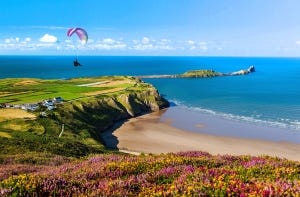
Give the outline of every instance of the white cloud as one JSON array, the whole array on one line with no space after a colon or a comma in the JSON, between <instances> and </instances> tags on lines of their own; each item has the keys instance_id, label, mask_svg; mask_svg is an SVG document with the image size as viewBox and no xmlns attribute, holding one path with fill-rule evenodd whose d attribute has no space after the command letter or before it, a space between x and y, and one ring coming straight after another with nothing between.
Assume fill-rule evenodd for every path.
<instances>
[{"instance_id":1,"label":"white cloud","mask_svg":"<svg viewBox=\"0 0 300 197\"><path fill-rule=\"evenodd\" d=\"M208 42L202 41L201 40L198 44L199 44L199 46L209 45L208 44Z\"/></svg>"},{"instance_id":2,"label":"white cloud","mask_svg":"<svg viewBox=\"0 0 300 197\"><path fill-rule=\"evenodd\" d=\"M167 39L163 38L165 39L162 39L158 41L157 42L156 48L160 50L174 50L176 49L172 46L170 45L172 44L171 40Z\"/></svg>"},{"instance_id":3,"label":"white cloud","mask_svg":"<svg viewBox=\"0 0 300 197\"><path fill-rule=\"evenodd\" d=\"M197 40L192 38L183 40L171 40L165 37L160 38L148 36L143 36L139 38L135 38L128 40L121 38L105 37L100 39L94 38L90 39L88 45L82 45L76 42L79 39L66 39L59 42L57 37L54 36L47 33L40 37L11 37L5 38L0 41L0 46L1 50L14 51L47 51L53 52L58 51L68 51L70 52L75 50L80 51L84 51L84 53L99 54L105 52L113 54L116 53L125 53L156 54L199 54L204 53L209 54L213 52L220 52L227 46L222 42L202 40ZM300 40L298 41L293 41L300 47Z\"/></svg>"},{"instance_id":4,"label":"white cloud","mask_svg":"<svg viewBox=\"0 0 300 197\"><path fill-rule=\"evenodd\" d=\"M133 48L134 49L140 51L148 50L152 50L154 48L152 44L136 44L138 45L134 45Z\"/></svg>"},{"instance_id":5,"label":"white cloud","mask_svg":"<svg viewBox=\"0 0 300 197\"><path fill-rule=\"evenodd\" d=\"M159 43L164 44L171 43L171 40L167 39L163 38L165 39L161 39L159 42Z\"/></svg>"},{"instance_id":6,"label":"white cloud","mask_svg":"<svg viewBox=\"0 0 300 197\"><path fill-rule=\"evenodd\" d=\"M71 44L66 44L68 45L64 45L64 48L67 50L74 50L77 48L75 46Z\"/></svg>"},{"instance_id":7,"label":"white cloud","mask_svg":"<svg viewBox=\"0 0 300 197\"><path fill-rule=\"evenodd\" d=\"M299 40L295 42L297 45L300 45L300 40Z\"/></svg>"},{"instance_id":8,"label":"white cloud","mask_svg":"<svg viewBox=\"0 0 300 197\"><path fill-rule=\"evenodd\" d=\"M18 43L20 40L20 38L18 37L14 38L7 38L3 41L6 43Z\"/></svg>"},{"instance_id":9,"label":"white cloud","mask_svg":"<svg viewBox=\"0 0 300 197\"><path fill-rule=\"evenodd\" d=\"M106 44L114 44L115 42L116 41L111 38L105 38L105 40L104 38L102 42Z\"/></svg>"},{"instance_id":10,"label":"white cloud","mask_svg":"<svg viewBox=\"0 0 300 197\"><path fill-rule=\"evenodd\" d=\"M154 47L152 43L149 43L154 41L151 41L148 37L144 37L140 40L133 40L133 46L130 48L138 51L152 50Z\"/></svg>"},{"instance_id":11,"label":"white cloud","mask_svg":"<svg viewBox=\"0 0 300 197\"><path fill-rule=\"evenodd\" d=\"M189 40L185 42L189 50L195 51L193 50L207 51L209 49L210 43L205 41L197 41Z\"/></svg>"},{"instance_id":12,"label":"white cloud","mask_svg":"<svg viewBox=\"0 0 300 197\"><path fill-rule=\"evenodd\" d=\"M188 40L187 43L189 45L194 45L196 43L194 41L190 40Z\"/></svg>"},{"instance_id":13,"label":"white cloud","mask_svg":"<svg viewBox=\"0 0 300 197\"><path fill-rule=\"evenodd\" d=\"M191 50L195 50L197 48L195 46L191 46L190 49Z\"/></svg>"},{"instance_id":14,"label":"white cloud","mask_svg":"<svg viewBox=\"0 0 300 197\"><path fill-rule=\"evenodd\" d=\"M150 43L150 39L147 37L143 37L141 41L143 45L144 44L149 44Z\"/></svg>"},{"instance_id":15,"label":"white cloud","mask_svg":"<svg viewBox=\"0 0 300 197\"><path fill-rule=\"evenodd\" d=\"M203 51L207 51L208 49L208 43L206 42L202 42L204 41L198 43L198 45L199 49Z\"/></svg>"},{"instance_id":16,"label":"white cloud","mask_svg":"<svg viewBox=\"0 0 300 197\"><path fill-rule=\"evenodd\" d=\"M93 39L89 39L88 42L90 44L94 43L95 41Z\"/></svg>"},{"instance_id":17,"label":"white cloud","mask_svg":"<svg viewBox=\"0 0 300 197\"><path fill-rule=\"evenodd\" d=\"M100 43L93 46L95 47L92 48L96 49L103 50L115 50L120 49L124 49L128 46L125 44L117 44L113 45L103 44Z\"/></svg>"},{"instance_id":18,"label":"white cloud","mask_svg":"<svg viewBox=\"0 0 300 197\"><path fill-rule=\"evenodd\" d=\"M53 51L57 50L57 47L60 47L59 43L55 44L53 42L54 41L56 40L57 43L57 39L56 36L54 40L49 34L47 39L47 37L48 36L43 36L39 41L35 40L35 41L30 37L16 37L6 38L0 43L0 47L2 50L3 51L17 51L21 52L32 51ZM49 35L51 39L49 40ZM52 42L51 42L50 42L52 38ZM47 40L49 41L47 42L45 42Z\"/></svg>"},{"instance_id":19,"label":"white cloud","mask_svg":"<svg viewBox=\"0 0 300 197\"><path fill-rule=\"evenodd\" d=\"M139 40L132 40L133 44L138 44L139 42Z\"/></svg>"},{"instance_id":20,"label":"white cloud","mask_svg":"<svg viewBox=\"0 0 300 197\"><path fill-rule=\"evenodd\" d=\"M121 40L116 40L112 38L105 38L99 41L90 43L88 50L123 50L127 48L127 44Z\"/></svg>"},{"instance_id":21,"label":"white cloud","mask_svg":"<svg viewBox=\"0 0 300 197\"><path fill-rule=\"evenodd\" d=\"M27 37L25 39L20 42L20 43L24 45L25 44L29 44L27 43L31 42L31 38Z\"/></svg>"},{"instance_id":22,"label":"white cloud","mask_svg":"<svg viewBox=\"0 0 300 197\"><path fill-rule=\"evenodd\" d=\"M208 46L204 45L200 45L199 48L199 49L203 51L207 51L208 50Z\"/></svg>"},{"instance_id":23,"label":"white cloud","mask_svg":"<svg viewBox=\"0 0 300 197\"><path fill-rule=\"evenodd\" d=\"M184 43L187 45L188 45L189 50L196 50L197 49L196 44L196 42L192 40L189 40Z\"/></svg>"},{"instance_id":24,"label":"white cloud","mask_svg":"<svg viewBox=\"0 0 300 197\"><path fill-rule=\"evenodd\" d=\"M56 43L58 40L55 36L47 34L46 34L39 39L40 42L49 43Z\"/></svg>"},{"instance_id":25,"label":"white cloud","mask_svg":"<svg viewBox=\"0 0 300 197\"><path fill-rule=\"evenodd\" d=\"M8 44L9 43L11 42L11 39L7 38L3 41Z\"/></svg>"},{"instance_id":26,"label":"white cloud","mask_svg":"<svg viewBox=\"0 0 300 197\"><path fill-rule=\"evenodd\" d=\"M167 50L171 50L176 49L170 45L171 43L172 42L168 39L162 38L164 39L157 40L151 39L147 37L144 37L140 40L132 40L133 45L130 48L130 49L140 51L158 51Z\"/></svg>"}]
</instances>

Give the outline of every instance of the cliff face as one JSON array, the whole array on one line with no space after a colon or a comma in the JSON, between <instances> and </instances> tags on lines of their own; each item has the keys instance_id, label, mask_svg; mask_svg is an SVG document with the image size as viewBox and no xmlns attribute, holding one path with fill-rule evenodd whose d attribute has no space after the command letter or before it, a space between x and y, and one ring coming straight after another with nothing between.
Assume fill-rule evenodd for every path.
<instances>
[{"instance_id":1,"label":"cliff face","mask_svg":"<svg viewBox=\"0 0 300 197\"><path fill-rule=\"evenodd\" d=\"M158 92L153 86L133 77L125 76L103 76L91 78L77 78L65 80L15 79L6 79L1 81L2 86L2 91L11 97L7 99L4 95L2 102L14 102L20 106L22 104L35 103L37 107L36 111L26 112L20 109L0 109L3 115L0 119L0 155L35 152L39 152L78 157L93 153L102 153L106 151L103 145L101 135L103 131L113 126L116 122L140 115L141 114L161 109L169 106L168 101L161 97ZM56 99L60 97L60 102L53 102L53 97ZM52 106L51 110L46 106ZM35 95L42 95L40 98ZM41 98L46 100L40 101Z\"/></svg>"},{"instance_id":2,"label":"cliff face","mask_svg":"<svg viewBox=\"0 0 300 197\"><path fill-rule=\"evenodd\" d=\"M168 101L162 97L154 87L148 84L143 84L143 87L135 90L127 90L118 94L106 96L98 96L82 99L75 100L71 102L65 103L57 108L54 117L70 131L74 134L80 134L82 131L87 132L95 138L97 136L103 131L107 129L117 122L126 119L140 115L144 113L155 111L169 106Z\"/></svg>"}]
</instances>

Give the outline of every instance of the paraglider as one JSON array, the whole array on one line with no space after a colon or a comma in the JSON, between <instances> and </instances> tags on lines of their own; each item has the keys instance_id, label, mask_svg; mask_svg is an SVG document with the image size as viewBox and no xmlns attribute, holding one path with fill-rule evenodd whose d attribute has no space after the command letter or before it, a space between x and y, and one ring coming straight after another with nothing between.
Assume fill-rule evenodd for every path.
<instances>
[{"instance_id":1,"label":"paraglider","mask_svg":"<svg viewBox=\"0 0 300 197\"><path fill-rule=\"evenodd\" d=\"M70 28L67 32L67 36L70 37L75 33L77 35L81 42L81 44L85 45L87 43L88 39L88 35L86 31L84 29L76 27L77 28ZM81 66L81 65L78 61L78 57L76 57L75 61L73 61L74 66L77 67L77 66Z\"/></svg>"},{"instance_id":2,"label":"paraglider","mask_svg":"<svg viewBox=\"0 0 300 197\"><path fill-rule=\"evenodd\" d=\"M73 62L73 63L75 67L80 66L82 66L78 61L77 57Z\"/></svg>"}]
</instances>

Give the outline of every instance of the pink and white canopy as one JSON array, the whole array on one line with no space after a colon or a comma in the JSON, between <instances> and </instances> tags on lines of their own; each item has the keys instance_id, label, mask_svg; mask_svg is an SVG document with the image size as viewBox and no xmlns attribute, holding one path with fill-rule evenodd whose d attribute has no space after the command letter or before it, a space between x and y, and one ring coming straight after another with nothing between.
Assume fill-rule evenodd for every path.
<instances>
[{"instance_id":1,"label":"pink and white canopy","mask_svg":"<svg viewBox=\"0 0 300 197\"><path fill-rule=\"evenodd\" d=\"M77 28L70 28L67 32L67 36L70 37L75 33L76 33L79 38L80 39L82 44L86 44L88 40L88 35L86 31L84 29L76 27Z\"/></svg>"}]
</instances>

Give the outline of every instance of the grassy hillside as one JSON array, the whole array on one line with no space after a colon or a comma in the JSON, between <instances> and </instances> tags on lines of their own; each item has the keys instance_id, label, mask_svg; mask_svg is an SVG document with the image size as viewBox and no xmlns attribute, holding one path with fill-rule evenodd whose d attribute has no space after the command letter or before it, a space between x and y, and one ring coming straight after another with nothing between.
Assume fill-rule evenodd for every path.
<instances>
[{"instance_id":1,"label":"grassy hillside","mask_svg":"<svg viewBox=\"0 0 300 197\"><path fill-rule=\"evenodd\" d=\"M65 100L61 103L57 103L53 110L49 110L40 104L38 109L34 111L27 111L10 107L0 108L0 155L33 152L46 152L65 156L80 157L94 153L102 153L107 152L101 140L101 132L110 127L116 122L120 120L129 118L146 112L158 110L161 108L168 106L168 102L160 96L154 87L139 80L131 77L120 77L76 78L78 79L62 80L19 79L8 79L0 80L1 91L0 94L0 103L7 105L21 106L30 103L39 103L44 100L55 97L61 97Z\"/></svg>"},{"instance_id":2,"label":"grassy hillside","mask_svg":"<svg viewBox=\"0 0 300 197\"><path fill-rule=\"evenodd\" d=\"M181 152L183 153L160 155L143 155L139 156L114 154L93 156L83 160L72 161L68 161L61 157L53 159L56 162L47 164L47 160L38 165L36 164L27 165L19 161L14 163L13 160L19 158L4 158L3 162L9 163L5 166L0 167L0 193L4 196L117 196L263 196L267 197L272 196L299 196L300 192L300 163L281 159L268 157L232 156L213 156L204 152ZM10 176L15 173L19 175L15 176ZM61 164L62 160L67 163Z\"/></svg>"}]
</instances>

